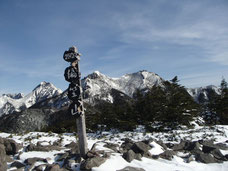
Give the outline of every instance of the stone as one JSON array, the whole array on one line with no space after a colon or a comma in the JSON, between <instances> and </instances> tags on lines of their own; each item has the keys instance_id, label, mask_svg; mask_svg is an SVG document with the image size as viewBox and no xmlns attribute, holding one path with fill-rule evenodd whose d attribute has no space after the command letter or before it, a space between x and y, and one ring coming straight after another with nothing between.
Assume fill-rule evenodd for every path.
<instances>
[{"instance_id":1,"label":"stone","mask_svg":"<svg viewBox=\"0 0 228 171\"><path fill-rule=\"evenodd\" d=\"M173 157L176 153L174 151L170 150L166 150L166 151L160 154L159 156L164 159L168 160L172 160Z\"/></svg>"},{"instance_id":2,"label":"stone","mask_svg":"<svg viewBox=\"0 0 228 171\"><path fill-rule=\"evenodd\" d=\"M22 146L14 141L15 140L8 139L4 139L4 143L5 149L7 155L13 155L17 154L20 148L22 148Z\"/></svg>"},{"instance_id":3,"label":"stone","mask_svg":"<svg viewBox=\"0 0 228 171\"><path fill-rule=\"evenodd\" d=\"M138 142L134 143L134 144L131 149L136 153L139 153L143 155L147 153L151 148L150 146L142 142Z\"/></svg>"},{"instance_id":4,"label":"stone","mask_svg":"<svg viewBox=\"0 0 228 171\"><path fill-rule=\"evenodd\" d=\"M118 148L119 146L120 145L111 143L107 143L103 146L110 149L114 151L114 152L118 152Z\"/></svg>"},{"instance_id":5,"label":"stone","mask_svg":"<svg viewBox=\"0 0 228 171\"><path fill-rule=\"evenodd\" d=\"M215 147L222 150L228 150L228 146L226 144L220 143L216 143L218 144L214 144Z\"/></svg>"},{"instance_id":6,"label":"stone","mask_svg":"<svg viewBox=\"0 0 228 171\"><path fill-rule=\"evenodd\" d=\"M47 165L44 171L61 171L63 170L59 168L61 167L57 164L53 164L51 165Z\"/></svg>"},{"instance_id":7,"label":"stone","mask_svg":"<svg viewBox=\"0 0 228 171\"><path fill-rule=\"evenodd\" d=\"M209 163L218 163L219 161L215 159L212 155L204 153L199 153L201 154L197 154L196 157L196 161L197 161L208 164Z\"/></svg>"},{"instance_id":8,"label":"stone","mask_svg":"<svg viewBox=\"0 0 228 171\"><path fill-rule=\"evenodd\" d=\"M142 159L142 155L140 153L136 153L135 155L135 159L141 161Z\"/></svg>"},{"instance_id":9,"label":"stone","mask_svg":"<svg viewBox=\"0 0 228 171\"><path fill-rule=\"evenodd\" d=\"M191 154L188 158L187 156L186 163L191 163L189 162L194 161L194 156L192 155Z\"/></svg>"},{"instance_id":10,"label":"stone","mask_svg":"<svg viewBox=\"0 0 228 171\"><path fill-rule=\"evenodd\" d=\"M160 140L155 142L160 145L162 147L163 147L164 150L167 150L169 148L165 145L167 144L165 144Z\"/></svg>"},{"instance_id":11,"label":"stone","mask_svg":"<svg viewBox=\"0 0 228 171\"><path fill-rule=\"evenodd\" d=\"M29 158L24 161L25 164L32 165L36 162L38 161L47 162L46 159L35 157L33 158Z\"/></svg>"},{"instance_id":12,"label":"stone","mask_svg":"<svg viewBox=\"0 0 228 171\"><path fill-rule=\"evenodd\" d=\"M219 149L214 149L216 150L211 151L211 153L217 160L226 161L227 161L226 157L223 155Z\"/></svg>"},{"instance_id":13,"label":"stone","mask_svg":"<svg viewBox=\"0 0 228 171\"><path fill-rule=\"evenodd\" d=\"M60 151L62 148L61 147L52 145L44 146L39 145L37 146L33 144L29 144L26 148L25 152L26 150L26 152L31 151L41 151L45 152L54 151L52 150Z\"/></svg>"},{"instance_id":14,"label":"stone","mask_svg":"<svg viewBox=\"0 0 228 171\"><path fill-rule=\"evenodd\" d=\"M205 153L209 153L217 148L214 148L216 147L205 145L203 145L202 151Z\"/></svg>"},{"instance_id":15,"label":"stone","mask_svg":"<svg viewBox=\"0 0 228 171\"><path fill-rule=\"evenodd\" d=\"M131 150L127 151L127 152L123 154L123 158L130 163L131 161L135 159L135 152L132 150Z\"/></svg>"},{"instance_id":16,"label":"stone","mask_svg":"<svg viewBox=\"0 0 228 171\"><path fill-rule=\"evenodd\" d=\"M194 142L186 141L184 149L185 150L189 151L198 150L200 149L200 143L196 141Z\"/></svg>"},{"instance_id":17,"label":"stone","mask_svg":"<svg viewBox=\"0 0 228 171\"><path fill-rule=\"evenodd\" d=\"M6 155L6 160L9 164L10 163L14 161L10 156Z\"/></svg>"},{"instance_id":18,"label":"stone","mask_svg":"<svg viewBox=\"0 0 228 171\"><path fill-rule=\"evenodd\" d=\"M16 167L17 169L25 167L25 164L22 163L18 161L16 161L12 163L11 166L12 167Z\"/></svg>"},{"instance_id":19,"label":"stone","mask_svg":"<svg viewBox=\"0 0 228 171\"><path fill-rule=\"evenodd\" d=\"M80 153L79 148L79 147L78 143L72 142L69 144L65 145L66 148L70 148L71 150L71 154L79 154Z\"/></svg>"},{"instance_id":20,"label":"stone","mask_svg":"<svg viewBox=\"0 0 228 171\"><path fill-rule=\"evenodd\" d=\"M176 151L180 151L184 150L186 141L182 141L178 144L174 144L172 148L172 150Z\"/></svg>"},{"instance_id":21,"label":"stone","mask_svg":"<svg viewBox=\"0 0 228 171\"><path fill-rule=\"evenodd\" d=\"M7 164L6 157L5 146L2 144L0 144L0 170L4 171L7 170Z\"/></svg>"},{"instance_id":22,"label":"stone","mask_svg":"<svg viewBox=\"0 0 228 171\"><path fill-rule=\"evenodd\" d=\"M83 170L88 170L93 168L94 167L98 167L106 161L106 159L102 157L96 156L98 157L90 158L89 158L83 161L82 162L80 166L80 169Z\"/></svg>"},{"instance_id":23,"label":"stone","mask_svg":"<svg viewBox=\"0 0 228 171\"><path fill-rule=\"evenodd\" d=\"M45 164L41 164L41 165L34 167L35 168L31 171L43 171L47 166Z\"/></svg>"},{"instance_id":24,"label":"stone","mask_svg":"<svg viewBox=\"0 0 228 171\"><path fill-rule=\"evenodd\" d=\"M69 153L67 152L62 154L61 154L57 160L57 161L61 161L66 159L69 155Z\"/></svg>"},{"instance_id":25,"label":"stone","mask_svg":"<svg viewBox=\"0 0 228 171\"><path fill-rule=\"evenodd\" d=\"M119 171L145 171L143 168L139 168L128 166L120 170L116 170Z\"/></svg>"}]
</instances>

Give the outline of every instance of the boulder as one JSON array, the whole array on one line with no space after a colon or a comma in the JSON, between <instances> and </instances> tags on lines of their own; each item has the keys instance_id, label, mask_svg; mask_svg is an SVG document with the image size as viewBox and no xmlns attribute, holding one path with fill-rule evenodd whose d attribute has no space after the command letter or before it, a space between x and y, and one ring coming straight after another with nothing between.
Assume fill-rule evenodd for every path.
<instances>
[{"instance_id":1,"label":"boulder","mask_svg":"<svg viewBox=\"0 0 228 171\"><path fill-rule=\"evenodd\" d=\"M127 161L130 162L135 159L136 155L134 151L132 150L130 150L128 151L123 154L123 158Z\"/></svg>"},{"instance_id":2,"label":"boulder","mask_svg":"<svg viewBox=\"0 0 228 171\"><path fill-rule=\"evenodd\" d=\"M201 154L197 154L196 157L196 161L197 161L208 164L209 163L219 163L217 162L221 163L221 162L215 159L212 155L205 153L199 153Z\"/></svg>"},{"instance_id":3,"label":"boulder","mask_svg":"<svg viewBox=\"0 0 228 171\"><path fill-rule=\"evenodd\" d=\"M52 150L60 151L62 148L58 146L50 145L46 146L38 145L38 146L33 144L29 144L26 148L25 152L26 150L26 152L31 151L41 151L45 152L54 151Z\"/></svg>"},{"instance_id":4,"label":"boulder","mask_svg":"<svg viewBox=\"0 0 228 171\"><path fill-rule=\"evenodd\" d=\"M96 157L85 159L87 160L82 161L81 166L80 164L80 169L83 170L88 170L93 168L94 167L98 167L106 161L106 159L102 157L96 156Z\"/></svg>"},{"instance_id":5,"label":"boulder","mask_svg":"<svg viewBox=\"0 0 228 171\"><path fill-rule=\"evenodd\" d=\"M35 168L31 171L43 171L46 167L46 165L45 164L41 164L41 165L34 167Z\"/></svg>"},{"instance_id":6,"label":"boulder","mask_svg":"<svg viewBox=\"0 0 228 171\"><path fill-rule=\"evenodd\" d=\"M108 143L107 143L103 146L110 149L114 151L114 152L118 152L119 150L118 151L119 145L118 144Z\"/></svg>"},{"instance_id":7,"label":"boulder","mask_svg":"<svg viewBox=\"0 0 228 171\"><path fill-rule=\"evenodd\" d=\"M79 154L80 153L79 148L79 144L74 142L70 142L72 143L65 145L66 148L70 148L71 150L71 154Z\"/></svg>"},{"instance_id":8,"label":"boulder","mask_svg":"<svg viewBox=\"0 0 228 171\"><path fill-rule=\"evenodd\" d=\"M0 144L0 170L5 171L3 170L7 170L7 164L6 157L5 146L2 144Z\"/></svg>"},{"instance_id":9,"label":"boulder","mask_svg":"<svg viewBox=\"0 0 228 171\"><path fill-rule=\"evenodd\" d=\"M17 169L25 167L25 164L22 163L18 161L14 161L11 165L10 167L16 167Z\"/></svg>"},{"instance_id":10,"label":"boulder","mask_svg":"<svg viewBox=\"0 0 228 171\"><path fill-rule=\"evenodd\" d=\"M33 158L29 158L24 161L25 164L32 165L36 162L38 161L47 162L47 160L42 158L35 157Z\"/></svg>"},{"instance_id":11,"label":"boulder","mask_svg":"<svg viewBox=\"0 0 228 171\"><path fill-rule=\"evenodd\" d=\"M159 156L164 159L168 160L172 160L173 157L176 153L174 151L170 150L166 150L166 151L160 154Z\"/></svg>"},{"instance_id":12,"label":"boulder","mask_svg":"<svg viewBox=\"0 0 228 171\"><path fill-rule=\"evenodd\" d=\"M3 138L4 142L5 150L7 155L13 155L17 154L20 148L22 148L22 146L14 141L15 140L9 139L4 138L4 140Z\"/></svg>"},{"instance_id":13,"label":"boulder","mask_svg":"<svg viewBox=\"0 0 228 171\"><path fill-rule=\"evenodd\" d=\"M58 164L53 164L51 165L47 165L44 171L63 171L63 168L62 170Z\"/></svg>"},{"instance_id":14,"label":"boulder","mask_svg":"<svg viewBox=\"0 0 228 171\"><path fill-rule=\"evenodd\" d=\"M135 153L139 153L143 155L148 153L148 151L152 148L150 146L142 142L136 142L136 144L135 142L131 148Z\"/></svg>"}]
</instances>

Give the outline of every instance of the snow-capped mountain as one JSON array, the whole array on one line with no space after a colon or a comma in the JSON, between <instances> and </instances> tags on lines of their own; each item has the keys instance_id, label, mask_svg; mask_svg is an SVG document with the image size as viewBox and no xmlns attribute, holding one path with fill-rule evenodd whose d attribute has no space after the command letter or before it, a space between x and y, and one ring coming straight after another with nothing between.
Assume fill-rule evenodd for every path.
<instances>
[{"instance_id":1,"label":"snow-capped mountain","mask_svg":"<svg viewBox=\"0 0 228 171\"><path fill-rule=\"evenodd\" d=\"M93 73L82 79L82 86L84 95L84 101L92 105L101 100L107 101L112 103L115 100L123 99L127 99L133 96L133 94L137 89L142 90L149 88L155 85L163 86L162 82L165 81L155 73L145 71L141 71L134 73L125 75L119 78L112 78L107 76L103 74L98 71L93 72ZM55 108L59 109L66 105L71 104L67 96L67 91L64 91L62 94L56 97L38 103L33 107L48 107Z\"/></svg>"},{"instance_id":2,"label":"snow-capped mountain","mask_svg":"<svg viewBox=\"0 0 228 171\"><path fill-rule=\"evenodd\" d=\"M82 84L84 92L85 99L92 101L95 99L100 99L105 100L111 102L113 102L113 98L110 93L112 89L118 90L119 91L129 96L130 97L132 97L134 93L137 89L141 90L149 88L155 85L158 86L163 86L164 81L161 77L156 74L152 72L144 71L140 71L135 73L129 74L127 74L119 78L112 78L107 76L103 74L98 71L95 71L95 72L89 75L82 80Z\"/></svg>"},{"instance_id":3,"label":"snow-capped mountain","mask_svg":"<svg viewBox=\"0 0 228 171\"><path fill-rule=\"evenodd\" d=\"M20 111L22 110L30 107L38 102L39 102L48 98L49 98L60 95L62 92L60 89L56 88L53 84L45 82L41 82L32 92L25 96L22 94L13 94L15 95L8 94L4 94L0 96L0 116L4 114L9 114L15 111L19 112Z\"/></svg>"},{"instance_id":4,"label":"snow-capped mountain","mask_svg":"<svg viewBox=\"0 0 228 171\"><path fill-rule=\"evenodd\" d=\"M195 88L187 88L188 93L193 97L196 102L201 103L207 102L214 94L218 94L217 95L221 93L220 88L216 86L212 85L208 85L210 86Z\"/></svg>"}]
</instances>

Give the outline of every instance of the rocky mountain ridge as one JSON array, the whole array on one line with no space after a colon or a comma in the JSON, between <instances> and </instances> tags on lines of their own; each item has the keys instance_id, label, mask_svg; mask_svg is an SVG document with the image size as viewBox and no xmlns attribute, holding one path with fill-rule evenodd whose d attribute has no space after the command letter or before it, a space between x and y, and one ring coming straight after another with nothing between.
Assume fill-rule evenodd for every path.
<instances>
[{"instance_id":1,"label":"rocky mountain ridge","mask_svg":"<svg viewBox=\"0 0 228 171\"><path fill-rule=\"evenodd\" d=\"M35 104L48 98L54 97L59 95L62 94L62 90L59 89L54 86L53 84L45 82L41 82L33 91L25 96L22 94L21 93L13 95L9 94L4 94L0 96L0 116L4 114L10 114L14 112L19 112L25 109L30 107Z\"/></svg>"},{"instance_id":2,"label":"rocky mountain ridge","mask_svg":"<svg viewBox=\"0 0 228 171\"><path fill-rule=\"evenodd\" d=\"M93 104L101 100L103 100L112 103L118 97L128 98L132 98L134 93L137 89L143 91L147 90L153 86L164 86L164 81L161 77L154 73L143 70L135 73L125 75L119 78L112 78L107 76L103 74L98 71L96 71L82 79L82 83L84 95L84 99L86 103ZM67 91L63 91L55 87L52 83L43 82L36 87L33 91L26 96L20 93L11 95L12 94L4 94L0 96L0 116L4 114L10 114L14 112L19 112L24 110L32 106L40 107L61 109L62 107L67 106L70 102L67 96ZM220 94L219 87L213 86L206 86L208 87L192 88L187 88L188 93L194 98L196 102L201 103L206 102L210 97L212 93Z\"/></svg>"}]
</instances>

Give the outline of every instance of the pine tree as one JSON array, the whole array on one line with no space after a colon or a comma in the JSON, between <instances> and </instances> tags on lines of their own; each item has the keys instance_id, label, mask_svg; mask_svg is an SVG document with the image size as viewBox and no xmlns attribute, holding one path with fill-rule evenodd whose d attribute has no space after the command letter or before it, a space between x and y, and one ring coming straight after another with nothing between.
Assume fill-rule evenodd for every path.
<instances>
[{"instance_id":1,"label":"pine tree","mask_svg":"<svg viewBox=\"0 0 228 171\"><path fill-rule=\"evenodd\" d=\"M221 82L220 87L221 93L220 98L217 99L215 104L215 108L221 124L228 124L228 88L227 83L224 78L223 78Z\"/></svg>"}]
</instances>

